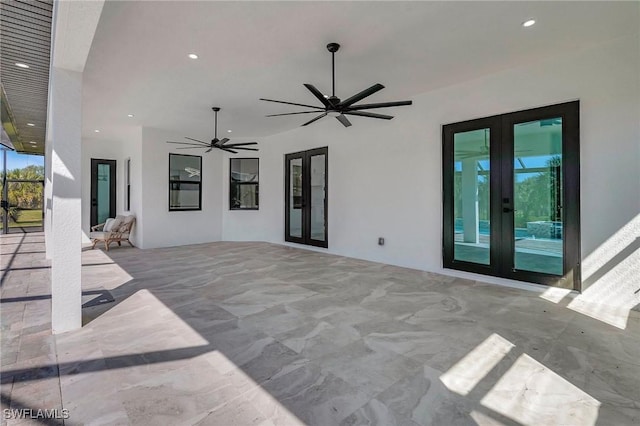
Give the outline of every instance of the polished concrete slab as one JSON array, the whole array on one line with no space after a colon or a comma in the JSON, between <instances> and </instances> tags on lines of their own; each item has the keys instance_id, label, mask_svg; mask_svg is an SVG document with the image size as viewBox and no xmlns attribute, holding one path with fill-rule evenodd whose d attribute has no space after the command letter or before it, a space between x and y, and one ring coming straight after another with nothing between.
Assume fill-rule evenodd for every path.
<instances>
[{"instance_id":1,"label":"polished concrete slab","mask_svg":"<svg viewBox=\"0 0 640 426\"><path fill-rule=\"evenodd\" d=\"M49 326L48 272L39 235L20 245L15 236L2 237L2 341L2 407L63 408L70 411L65 424L310 425L500 425L631 425L640 423L640 321L637 315L625 319L625 329L569 309L569 300L544 298L538 293L266 243L228 242L149 250L126 247L83 252L83 289L89 296L108 289L116 301L83 309L85 326L80 330L51 337Z\"/></svg>"}]
</instances>

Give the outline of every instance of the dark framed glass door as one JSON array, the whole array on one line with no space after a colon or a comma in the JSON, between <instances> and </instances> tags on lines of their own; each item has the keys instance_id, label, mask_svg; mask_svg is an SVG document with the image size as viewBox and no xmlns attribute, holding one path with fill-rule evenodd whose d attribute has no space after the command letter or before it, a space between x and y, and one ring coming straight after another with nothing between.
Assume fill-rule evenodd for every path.
<instances>
[{"instance_id":1,"label":"dark framed glass door","mask_svg":"<svg viewBox=\"0 0 640 426\"><path fill-rule=\"evenodd\" d=\"M445 267L537 283L575 289L580 289L579 164L579 102L571 102L443 126L443 193L444 197L443 254Z\"/></svg>"},{"instance_id":2,"label":"dark framed glass door","mask_svg":"<svg viewBox=\"0 0 640 426\"><path fill-rule=\"evenodd\" d=\"M328 148L324 147L302 152L293 153L285 155L285 241L328 248L328 224L327 219L328 199L327 195L328 183Z\"/></svg>"},{"instance_id":3,"label":"dark framed glass door","mask_svg":"<svg viewBox=\"0 0 640 426\"><path fill-rule=\"evenodd\" d=\"M105 222L107 218L113 218L116 214L116 160L96 159L91 159L91 210L90 217L91 227Z\"/></svg>"}]
</instances>

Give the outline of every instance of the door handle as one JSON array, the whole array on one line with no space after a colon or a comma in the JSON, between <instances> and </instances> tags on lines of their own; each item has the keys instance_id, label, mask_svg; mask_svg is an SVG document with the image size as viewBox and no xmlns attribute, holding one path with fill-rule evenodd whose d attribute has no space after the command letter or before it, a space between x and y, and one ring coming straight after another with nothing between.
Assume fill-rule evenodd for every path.
<instances>
[{"instance_id":1,"label":"door handle","mask_svg":"<svg viewBox=\"0 0 640 426\"><path fill-rule=\"evenodd\" d=\"M514 212L515 210L508 207L503 207L503 213L507 213Z\"/></svg>"},{"instance_id":2,"label":"door handle","mask_svg":"<svg viewBox=\"0 0 640 426\"><path fill-rule=\"evenodd\" d=\"M97 206L97 201L94 197L92 200L92 204L91 205L93 206Z\"/></svg>"}]
</instances>

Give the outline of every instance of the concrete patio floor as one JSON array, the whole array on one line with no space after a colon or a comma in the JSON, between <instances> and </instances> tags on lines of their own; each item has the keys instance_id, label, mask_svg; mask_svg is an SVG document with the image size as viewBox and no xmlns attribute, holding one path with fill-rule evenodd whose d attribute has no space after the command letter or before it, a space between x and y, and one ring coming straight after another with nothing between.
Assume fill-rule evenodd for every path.
<instances>
[{"instance_id":1,"label":"concrete patio floor","mask_svg":"<svg viewBox=\"0 0 640 426\"><path fill-rule=\"evenodd\" d=\"M631 425L640 423L640 318L631 315L624 330L568 309L566 298L555 303L541 297L541 293L491 285L435 274L271 244L226 242L150 250L115 246L109 253L98 250L83 251L83 303L109 290L116 301L83 309L85 325L82 330L51 336L49 270L44 257L43 234L8 235L0 238L2 275L2 409L67 409L69 419L40 421L46 424L225 425L337 425L341 424L420 425ZM26 421L2 420L11 424L22 424Z\"/></svg>"}]
</instances>

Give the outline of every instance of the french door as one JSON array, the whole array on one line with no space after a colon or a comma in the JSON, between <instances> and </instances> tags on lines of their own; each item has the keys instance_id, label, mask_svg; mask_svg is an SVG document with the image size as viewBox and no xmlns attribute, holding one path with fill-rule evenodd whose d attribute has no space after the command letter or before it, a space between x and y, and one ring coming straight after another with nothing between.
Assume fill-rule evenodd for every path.
<instances>
[{"instance_id":1,"label":"french door","mask_svg":"<svg viewBox=\"0 0 640 426\"><path fill-rule=\"evenodd\" d=\"M95 159L91 159L91 210L90 217L91 227L105 222L107 218L114 218L116 214L116 160Z\"/></svg>"},{"instance_id":2,"label":"french door","mask_svg":"<svg viewBox=\"0 0 640 426\"><path fill-rule=\"evenodd\" d=\"M580 290L579 163L579 101L561 104L451 124L443 126L443 259L445 267L524 281Z\"/></svg>"},{"instance_id":3,"label":"french door","mask_svg":"<svg viewBox=\"0 0 640 426\"><path fill-rule=\"evenodd\" d=\"M324 147L297 153L286 154L285 159L285 241L328 248L327 210L328 204L327 194L328 174L328 148Z\"/></svg>"}]
</instances>

